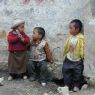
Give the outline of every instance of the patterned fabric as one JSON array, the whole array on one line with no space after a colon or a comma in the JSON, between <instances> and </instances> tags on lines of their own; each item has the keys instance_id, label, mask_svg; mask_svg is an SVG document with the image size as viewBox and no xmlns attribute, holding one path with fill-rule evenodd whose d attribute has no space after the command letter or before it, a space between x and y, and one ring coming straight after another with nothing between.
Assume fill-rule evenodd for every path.
<instances>
[{"instance_id":1,"label":"patterned fabric","mask_svg":"<svg viewBox=\"0 0 95 95\"><path fill-rule=\"evenodd\" d=\"M30 57L31 55L30 60L35 61L42 61L46 59L46 54L44 48L46 44L46 42L47 41L43 40L39 43L37 43L33 42L33 44L32 42Z\"/></svg>"}]
</instances>

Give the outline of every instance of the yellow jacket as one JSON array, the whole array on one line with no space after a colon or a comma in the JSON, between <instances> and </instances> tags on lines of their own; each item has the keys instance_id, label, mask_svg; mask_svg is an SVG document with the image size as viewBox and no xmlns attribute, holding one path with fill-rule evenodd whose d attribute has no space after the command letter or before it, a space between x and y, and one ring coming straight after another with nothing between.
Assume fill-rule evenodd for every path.
<instances>
[{"instance_id":1,"label":"yellow jacket","mask_svg":"<svg viewBox=\"0 0 95 95\"><path fill-rule=\"evenodd\" d=\"M84 35L80 33L77 35L78 38L75 48L73 55L74 59L82 58L83 60L84 56ZM63 53L64 59L67 55L67 54L70 50L70 42L73 36L71 36L67 39L66 44L66 45L64 49L64 55Z\"/></svg>"}]
</instances>

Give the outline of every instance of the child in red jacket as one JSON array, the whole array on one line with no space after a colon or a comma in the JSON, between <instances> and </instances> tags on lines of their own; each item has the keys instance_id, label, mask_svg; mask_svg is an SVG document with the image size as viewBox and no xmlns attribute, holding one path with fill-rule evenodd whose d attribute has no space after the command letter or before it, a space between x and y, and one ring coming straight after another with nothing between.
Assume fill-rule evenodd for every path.
<instances>
[{"instance_id":1,"label":"child in red jacket","mask_svg":"<svg viewBox=\"0 0 95 95\"><path fill-rule=\"evenodd\" d=\"M8 65L8 69L10 76L9 75L8 80L11 80L16 77L20 76L24 78L25 79L27 78L26 73L26 62L27 64L26 60L27 54L26 56L27 46L26 48L27 44L30 44L30 40L29 38L24 31L24 24L25 22L21 20L18 19L14 21L14 26L13 24L12 30L13 31L9 32L8 37L8 48L9 52Z\"/></svg>"}]
</instances>

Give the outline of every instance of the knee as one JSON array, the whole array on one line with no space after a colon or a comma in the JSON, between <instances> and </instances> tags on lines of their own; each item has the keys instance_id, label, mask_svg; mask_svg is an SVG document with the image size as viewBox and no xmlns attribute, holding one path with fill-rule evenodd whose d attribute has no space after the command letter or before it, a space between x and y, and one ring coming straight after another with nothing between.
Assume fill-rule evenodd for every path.
<instances>
[{"instance_id":1,"label":"knee","mask_svg":"<svg viewBox=\"0 0 95 95\"><path fill-rule=\"evenodd\" d=\"M34 64L31 62L30 62L27 64L27 68L34 68Z\"/></svg>"},{"instance_id":2,"label":"knee","mask_svg":"<svg viewBox=\"0 0 95 95\"><path fill-rule=\"evenodd\" d=\"M48 69L47 64L45 63L43 63L41 67L41 71L42 70L44 71Z\"/></svg>"}]
</instances>

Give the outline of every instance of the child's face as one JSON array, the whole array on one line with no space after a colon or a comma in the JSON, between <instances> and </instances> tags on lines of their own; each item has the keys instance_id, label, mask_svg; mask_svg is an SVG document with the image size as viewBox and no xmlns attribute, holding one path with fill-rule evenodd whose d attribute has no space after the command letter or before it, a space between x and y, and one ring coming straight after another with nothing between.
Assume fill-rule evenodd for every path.
<instances>
[{"instance_id":1,"label":"child's face","mask_svg":"<svg viewBox=\"0 0 95 95\"><path fill-rule=\"evenodd\" d=\"M22 25L19 25L17 29L18 29L19 32L24 32L24 24L20 24Z\"/></svg>"},{"instance_id":2,"label":"child's face","mask_svg":"<svg viewBox=\"0 0 95 95\"><path fill-rule=\"evenodd\" d=\"M79 28L75 28L75 23L70 23L69 28L70 34L74 36L78 34L79 32Z\"/></svg>"},{"instance_id":3,"label":"child's face","mask_svg":"<svg viewBox=\"0 0 95 95\"><path fill-rule=\"evenodd\" d=\"M34 29L32 33L32 36L33 40L39 40L40 38L40 36L37 29Z\"/></svg>"}]
</instances>

